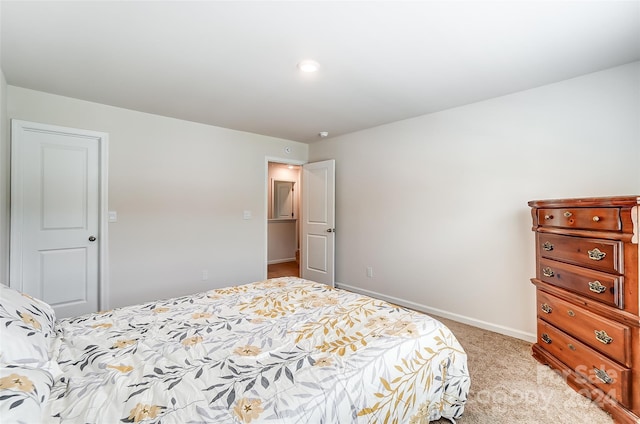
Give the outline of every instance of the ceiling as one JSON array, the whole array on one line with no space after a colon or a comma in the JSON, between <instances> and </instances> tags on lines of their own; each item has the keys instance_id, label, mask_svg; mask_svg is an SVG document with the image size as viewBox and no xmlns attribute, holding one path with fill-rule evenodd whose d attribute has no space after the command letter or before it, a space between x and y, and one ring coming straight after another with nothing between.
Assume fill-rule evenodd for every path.
<instances>
[{"instance_id":1,"label":"ceiling","mask_svg":"<svg viewBox=\"0 0 640 424\"><path fill-rule=\"evenodd\" d=\"M468 1L171 1L96 1L1 1L0 6L0 63L8 84L120 107L307 143L319 140L319 132L326 131L331 137L540 86L615 66L640 60L640 1ZM322 66L316 74L301 74L296 66L301 59L314 58Z\"/></svg>"}]
</instances>

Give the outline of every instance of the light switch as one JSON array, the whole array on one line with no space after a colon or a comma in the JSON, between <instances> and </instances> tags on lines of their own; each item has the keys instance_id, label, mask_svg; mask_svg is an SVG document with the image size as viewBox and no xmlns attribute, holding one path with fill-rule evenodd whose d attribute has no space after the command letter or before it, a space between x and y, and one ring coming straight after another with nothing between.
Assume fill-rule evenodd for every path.
<instances>
[{"instance_id":1,"label":"light switch","mask_svg":"<svg viewBox=\"0 0 640 424\"><path fill-rule=\"evenodd\" d=\"M109 211L108 214L108 221L111 222L117 222L117 211Z\"/></svg>"},{"instance_id":2,"label":"light switch","mask_svg":"<svg viewBox=\"0 0 640 424\"><path fill-rule=\"evenodd\" d=\"M252 212L249 210L245 210L243 213L243 218L244 220L248 220L252 218Z\"/></svg>"}]
</instances>

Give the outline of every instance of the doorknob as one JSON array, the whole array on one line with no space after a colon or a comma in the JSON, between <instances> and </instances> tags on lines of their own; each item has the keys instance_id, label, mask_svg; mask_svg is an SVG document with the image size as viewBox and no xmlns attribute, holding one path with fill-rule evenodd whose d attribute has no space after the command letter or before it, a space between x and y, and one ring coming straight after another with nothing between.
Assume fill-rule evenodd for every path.
<instances>
[{"instance_id":1,"label":"doorknob","mask_svg":"<svg viewBox=\"0 0 640 424\"><path fill-rule=\"evenodd\" d=\"M330 228L325 231L329 233L335 232L335 229L334 228Z\"/></svg>"},{"instance_id":2,"label":"doorknob","mask_svg":"<svg viewBox=\"0 0 640 424\"><path fill-rule=\"evenodd\" d=\"M96 241L96 237L94 236L89 236L88 240L91 242L92 242Z\"/></svg>"}]
</instances>

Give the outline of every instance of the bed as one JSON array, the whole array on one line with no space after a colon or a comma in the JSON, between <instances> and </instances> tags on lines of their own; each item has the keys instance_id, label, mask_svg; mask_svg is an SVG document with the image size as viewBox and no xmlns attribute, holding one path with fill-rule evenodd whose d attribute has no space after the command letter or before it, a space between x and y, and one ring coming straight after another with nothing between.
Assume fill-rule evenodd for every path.
<instances>
[{"instance_id":1,"label":"bed","mask_svg":"<svg viewBox=\"0 0 640 424\"><path fill-rule=\"evenodd\" d=\"M465 352L452 333L441 322L420 313L365 296L297 278L287 277L209 291L193 295L137 305L56 321L50 305L1 286L0 325L2 336L0 355L0 421L32 423L318 423L424 423L441 418L456 419L462 415L470 384Z\"/></svg>"}]
</instances>

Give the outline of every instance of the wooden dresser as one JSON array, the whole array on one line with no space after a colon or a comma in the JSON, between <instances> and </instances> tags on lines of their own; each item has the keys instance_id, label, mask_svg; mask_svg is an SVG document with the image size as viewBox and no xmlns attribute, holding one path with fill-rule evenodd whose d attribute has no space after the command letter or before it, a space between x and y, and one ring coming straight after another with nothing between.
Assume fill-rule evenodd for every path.
<instances>
[{"instance_id":1,"label":"wooden dresser","mask_svg":"<svg viewBox=\"0 0 640 424\"><path fill-rule=\"evenodd\" d=\"M536 242L536 276L531 280L537 288L537 341L533 346L533 357L557 370L576 391L590 398L613 416L616 423L640 423L640 332L638 271L639 267L638 248L640 234L640 195L599 198L541 200L528 202L531 208Z\"/></svg>"}]
</instances>

